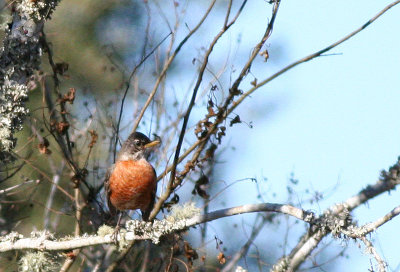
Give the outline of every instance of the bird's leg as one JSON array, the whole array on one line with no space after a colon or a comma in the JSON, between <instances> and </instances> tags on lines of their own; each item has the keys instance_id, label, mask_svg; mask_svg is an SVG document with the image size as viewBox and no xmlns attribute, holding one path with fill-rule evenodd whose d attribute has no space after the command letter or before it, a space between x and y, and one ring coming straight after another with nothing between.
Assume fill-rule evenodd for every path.
<instances>
[{"instance_id":1,"label":"bird's leg","mask_svg":"<svg viewBox=\"0 0 400 272\"><path fill-rule=\"evenodd\" d=\"M122 218L122 214L124 213L120 212L119 211L119 215L118 219L117 224L116 226L113 234L115 243L117 244L118 242L118 235L120 231L120 223Z\"/></svg>"},{"instance_id":2,"label":"bird's leg","mask_svg":"<svg viewBox=\"0 0 400 272\"><path fill-rule=\"evenodd\" d=\"M119 217L117 223L117 228L119 229L120 228L120 224L122 217L122 212L120 212Z\"/></svg>"}]
</instances>

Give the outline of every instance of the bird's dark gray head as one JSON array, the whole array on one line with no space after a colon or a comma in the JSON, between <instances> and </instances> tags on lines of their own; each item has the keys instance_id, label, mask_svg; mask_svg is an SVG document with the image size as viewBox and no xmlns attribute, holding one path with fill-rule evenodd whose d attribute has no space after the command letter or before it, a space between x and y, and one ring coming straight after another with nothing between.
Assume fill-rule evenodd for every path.
<instances>
[{"instance_id":1,"label":"bird's dark gray head","mask_svg":"<svg viewBox=\"0 0 400 272\"><path fill-rule=\"evenodd\" d=\"M138 132L133 132L123 144L119 152L117 160L136 160L144 158L147 159L152 151L151 147L157 146L160 142L159 140L151 141L147 136L142 133Z\"/></svg>"}]
</instances>

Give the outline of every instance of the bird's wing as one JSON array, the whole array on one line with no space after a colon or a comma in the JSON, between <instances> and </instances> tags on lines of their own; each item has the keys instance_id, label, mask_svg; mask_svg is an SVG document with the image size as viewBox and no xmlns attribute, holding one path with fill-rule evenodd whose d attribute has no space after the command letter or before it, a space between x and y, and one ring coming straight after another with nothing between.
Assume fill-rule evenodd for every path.
<instances>
[{"instance_id":1,"label":"bird's wing","mask_svg":"<svg viewBox=\"0 0 400 272\"><path fill-rule=\"evenodd\" d=\"M115 165L113 164L107 171L105 176L104 183L104 188L106 196L107 204L111 215L114 216L117 214L117 210L115 208L112 204L110 200L110 186L109 182L110 176L112 172L114 169Z\"/></svg>"},{"instance_id":2,"label":"bird's wing","mask_svg":"<svg viewBox=\"0 0 400 272\"><path fill-rule=\"evenodd\" d=\"M155 202L157 187L157 176L155 171L153 167L154 177L156 179L154 183L154 187L151 196L151 201L145 210L141 210L142 214L142 218L144 221L148 221L150 215L152 210L153 210Z\"/></svg>"}]
</instances>

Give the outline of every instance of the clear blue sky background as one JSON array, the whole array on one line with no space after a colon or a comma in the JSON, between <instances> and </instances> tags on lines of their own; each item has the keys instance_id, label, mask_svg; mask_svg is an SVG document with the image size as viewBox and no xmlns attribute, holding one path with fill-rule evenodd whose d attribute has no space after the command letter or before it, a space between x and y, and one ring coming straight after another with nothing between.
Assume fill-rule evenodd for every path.
<instances>
[{"instance_id":1,"label":"clear blue sky background","mask_svg":"<svg viewBox=\"0 0 400 272\"><path fill-rule=\"evenodd\" d=\"M286 187L291 171L299 181L293 201L297 205L311 196L305 193L306 189L323 193L325 199L314 205L301 204L305 208L319 212L337 202L347 199L369 184L375 183L382 168L386 169L395 162L400 153L400 127L398 119L400 115L400 39L398 33L400 26L400 6L396 6L361 33L328 53L339 54L319 58L293 69L258 91L236 111L244 121L254 123L252 130L243 124L229 128L226 142L236 150L227 149L219 160L224 161L218 174L218 180L228 183L247 177L257 177L266 201L283 202L287 201ZM329 45L362 25L391 1L299 1L283 0L273 34L268 42L271 59L267 64L259 59L252 68L252 74L260 80L275 72L287 64ZM221 64L230 53L236 68L240 66L250 54L250 49L259 39L271 14L269 5L263 0L249 1L237 27L233 28L228 37L215 51ZM398 217L372 235L374 243L393 270L400 264L398 249L400 242ZM378 197L354 212L355 217L361 224L378 219L400 203L398 191ZM240 182L224 192L224 205L217 201L212 204L212 209L258 202L256 186L250 182ZM370 265L369 255L349 241L350 260L342 259L336 263L338 271L367 271ZM231 229L225 224L213 223L210 237L216 234L225 242L225 246L234 253L236 248L230 248ZM282 231L282 236L276 236L272 229L263 233L256 243L260 250L268 248L269 241L281 242L286 225L274 231ZM203 30L205 34L215 25L220 25L223 17L219 16ZM334 242L330 247L340 251L342 243ZM249 76L242 89L246 89L253 78ZM241 42L236 52L235 40L240 36ZM289 243L289 250L295 245L297 238L293 237L293 241ZM201 7L191 3L187 10ZM217 71L218 63L214 58L214 66ZM235 218L240 225L243 218ZM301 233L302 227L293 232ZM205 39L198 47L207 43ZM243 243L247 240L243 234ZM272 192L278 194L274 198ZM262 182L264 176L267 180Z\"/></svg>"}]
</instances>

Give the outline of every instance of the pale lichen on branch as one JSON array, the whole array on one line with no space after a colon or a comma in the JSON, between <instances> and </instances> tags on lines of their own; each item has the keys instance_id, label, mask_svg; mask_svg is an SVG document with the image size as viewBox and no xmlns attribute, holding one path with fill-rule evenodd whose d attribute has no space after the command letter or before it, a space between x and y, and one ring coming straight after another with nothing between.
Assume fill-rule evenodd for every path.
<instances>
[{"instance_id":1,"label":"pale lichen on branch","mask_svg":"<svg viewBox=\"0 0 400 272\"><path fill-rule=\"evenodd\" d=\"M5 164L12 158L11 151L15 146L16 140L14 133L22 129L22 124L25 117L29 112L25 106L25 102L28 97L28 82L30 78L39 68L42 51L40 44L40 36L45 20L47 20L60 0L40 1L21 0L13 2L13 13L12 20L5 29L6 35L3 41L0 56L0 160Z\"/></svg>"},{"instance_id":2,"label":"pale lichen on branch","mask_svg":"<svg viewBox=\"0 0 400 272\"><path fill-rule=\"evenodd\" d=\"M134 220L130 220L126 222L124 230L119 232L116 240L124 243L128 241L141 240L151 240L154 244L158 244L163 236L171 233L175 233L200 224L222 218L245 213L260 212L276 212L290 215L309 223L314 217L311 213L292 206L272 203L251 204L220 210L207 214L200 214L200 210L190 203L181 206L177 204L172 213L163 220L154 220L154 222L149 222ZM48 251L70 250L90 246L104 244L111 244L115 242L113 234L115 229L107 226L103 226L98 229L97 235L92 235L84 234L79 237L67 237L60 239L55 239L54 235L46 231L36 232L32 232L30 238L26 238L21 234L14 232L0 238L0 252L4 252L12 250L21 250L32 249Z\"/></svg>"}]
</instances>

